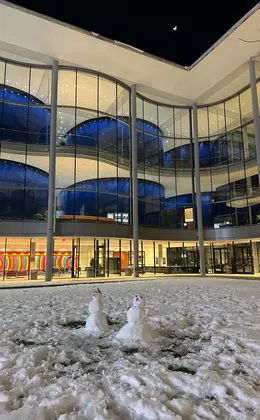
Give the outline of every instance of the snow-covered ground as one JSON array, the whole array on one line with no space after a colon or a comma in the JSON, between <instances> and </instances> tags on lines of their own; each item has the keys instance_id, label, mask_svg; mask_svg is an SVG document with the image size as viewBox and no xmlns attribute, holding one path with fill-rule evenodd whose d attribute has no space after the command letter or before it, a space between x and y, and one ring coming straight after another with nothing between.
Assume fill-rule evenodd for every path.
<instances>
[{"instance_id":1,"label":"snow-covered ground","mask_svg":"<svg viewBox=\"0 0 260 420\"><path fill-rule=\"evenodd\" d=\"M260 419L260 282L222 279L176 278L159 280L108 284L101 285L105 310L112 330L99 338L88 338L83 328L94 285L78 285L62 287L15 290L0 290L0 420L50 420L155 419L167 420L174 419L233 419L244 420ZM126 319L126 311L136 293L145 294L149 311L148 323L162 334L155 342L146 345L115 342L114 337Z\"/></svg>"}]
</instances>

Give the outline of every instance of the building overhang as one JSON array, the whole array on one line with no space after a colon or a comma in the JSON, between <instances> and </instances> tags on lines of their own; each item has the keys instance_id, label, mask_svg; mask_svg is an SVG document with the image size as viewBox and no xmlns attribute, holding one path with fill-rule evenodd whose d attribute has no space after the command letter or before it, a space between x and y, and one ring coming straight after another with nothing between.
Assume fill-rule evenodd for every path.
<instances>
[{"instance_id":1,"label":"building overhang","mask_svg":"<svg viewBox=\"0 0 260 420\"><path fill-rule=\"evenodd\" d=\"M61 64L85 68L105 73L125 82L130 85L136 84L139 92L161 101L188 105L196 101L200 103L213 102L231 95L249 83L248 62L250 58L258 55L260 51L260 42L246 42L260 40L260 7L259 3L190 67L183 67L152 56L144 52L116 41L112 41L102 37L97 34L91 33L17 6L3 0L0 0L0 54L8 58L20 59L27 62L50 64L55 57Z\"/></svg>"}]
</instances>

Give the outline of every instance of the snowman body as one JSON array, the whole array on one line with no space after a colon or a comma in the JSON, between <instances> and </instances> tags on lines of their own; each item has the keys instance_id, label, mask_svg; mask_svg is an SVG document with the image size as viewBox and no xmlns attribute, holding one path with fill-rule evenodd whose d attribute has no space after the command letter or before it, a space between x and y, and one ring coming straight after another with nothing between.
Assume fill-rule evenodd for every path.
<instances>
[{"instance_id":1,"label":"snowman body","mask_svg":"<svg viewBox=\"0 0 260 420\"><path fill-rule=\"evenodd\" d=\"M103 307L102 296L100 289L96 289L93 294L93 298L89 305L89 315L86 321L85 329L86 329L89 334L98 334L102 332L108 331L109 328L106 317L103 311Z\"/></svg>"},{"instance_id":2,"label":"snowman body","mask_svg":"<svg viewBox=\"0 0 260 420\"><path fill-rule=\"evenodd\" d=\"M98 297L93 296L93 298L91 302L89 304L89 312L90 314L94 314L98 312L103 312L103 307L102 296L96 296Z\"/></svg>"},{"instance_id":3,"label":"snowman body","mask_svg":"<svg viewBox=\"0 0 260 420\"><path fill-rule=\"evenodd\" d=\"M144 308L139 306L132 306L127 312L127 319L128 323L133 324L139 324L144 322L146 317L146 312Z\"/></svg>"},{"instance_id":4,"label":"snowman body","mask_svg":"<svg viewBox=\"0 0 260 420\"><path fill-rule=\"evenodd\" d=\"M133 304L131 308L127 312L127 319L128 323L122 327L116 336L116 339L123 340L129 340L150 341L152 337L151 336L151 332L150 328L146 322L147 312L145 309L145 301L143 297L139 295L136 295L133 300Z\"/></svg>"}]
</instances>

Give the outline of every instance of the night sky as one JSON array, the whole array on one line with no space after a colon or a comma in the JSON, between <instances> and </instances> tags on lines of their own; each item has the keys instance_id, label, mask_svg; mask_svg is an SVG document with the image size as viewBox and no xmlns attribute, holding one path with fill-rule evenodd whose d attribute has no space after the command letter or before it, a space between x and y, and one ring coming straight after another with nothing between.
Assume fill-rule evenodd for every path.
<instances>
[{"instance_id":1,"label":"night sky","mask_svg":"<svg viewBox=\"0 0 260 420\"><path fill-rule=\"evenodd\" d=\"M218 1L210 0L206 2L196 1L172 0L170 3L174 13L170 13L169 4L159 0L152 0L146 3L141 0L139 2L111 1L102 2L71 0L66 1L50 0L18 0L14 3L90 31L94 31L105 37L127 43L141 49L146 52L182 65L190 65L215 42L233 25L253 7L257 4L256 0L234 0ZM177 31L172 30L177 25Z\"/></svg>"}]
</instances>

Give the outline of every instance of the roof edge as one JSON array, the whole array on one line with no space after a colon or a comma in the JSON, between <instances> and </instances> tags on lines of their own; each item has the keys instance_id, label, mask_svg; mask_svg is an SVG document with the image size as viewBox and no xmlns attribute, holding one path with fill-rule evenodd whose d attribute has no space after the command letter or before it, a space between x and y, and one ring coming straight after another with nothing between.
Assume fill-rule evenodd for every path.
<instances>
[{"instance_id":1,"label":"roof edge","mask_svg":"<svg viewBox=\"0 0 260 420\"><path fill-rule=\"evenodd\" d=\"M51 17L15 4L9 1L5 0L0 0L0 4L26 13L45 20L59 25L83 34L87 35L91 37L108 43L116 46L133 52L140 55L150 58L154 59L163 63L180 69L188 72L188 66L184 66L166 59L157 56L144 51L138 48L117 40L113 40L94 32L89 31L87 30Z\"/></svg>"},{"instance_id":2,"label":"roof edge","mask_svg":"<svg viewBox=\"0 0 260 420\"><path fill-rule=\"evenodd\" d=\"M195 66L196 66L219 45L232 33L243 23L260 8L260 2L258 2L255 6L236 23L220 38L195 61L192 65L188 67L188 71L192 70Z\"/></svg>"},{"instance_id":3,"label":"roof edge","mask_svg":"<svg viewBox=\"0 0 260 420\"><path fill-rule=\"evenodd\" d=\"M216 48L232 33L244 22L260 8L260 1L247 13L236 23L221 37L209 48L197 59L189 66L182 65L146 52L138 48L117 40L113 40L101 35L62 21L24 7L15 4L7 0L0 0L0 4L4 5L11 8L24 12L31 15L45 20L67 28L81 33L108 43L121 48L128 50L132 52L158 61L163 63L180 69L180 70L189 71L195 67L208 55Z\"/></svg>"}]
</instances>

